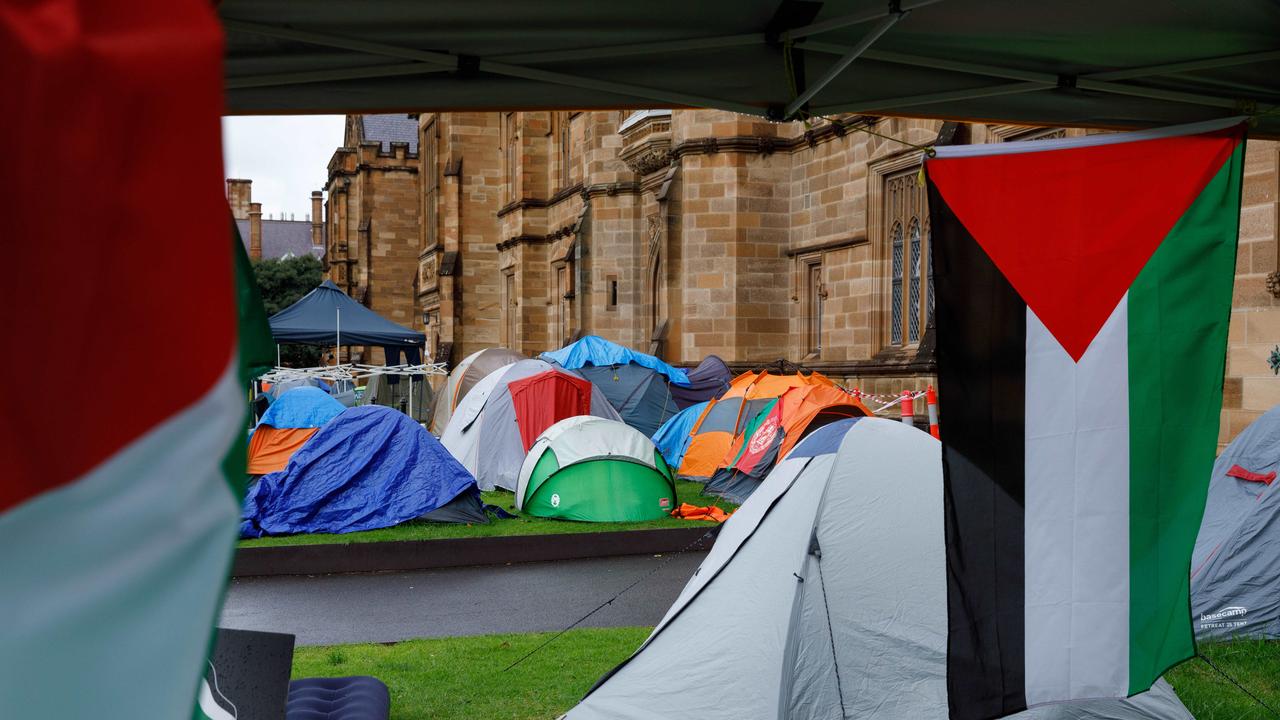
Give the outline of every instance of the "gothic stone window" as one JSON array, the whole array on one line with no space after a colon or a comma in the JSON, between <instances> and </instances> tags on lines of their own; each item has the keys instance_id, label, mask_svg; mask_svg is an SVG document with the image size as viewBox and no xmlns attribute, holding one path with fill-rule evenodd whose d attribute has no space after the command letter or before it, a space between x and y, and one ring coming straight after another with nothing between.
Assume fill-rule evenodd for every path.
<instances>
[{"instance_id":1,"label":"gothic stone window","mask_svg":"<svg viewBox=\"0 0 1280 720\"><path fill-rule=\"evenodd\" d=\"M504 347L515 348L518 341L518 327L519 309L514 269L504 271L501 315L504 334L502 340Z\"/></svg>"},{"instance_id":2,"label":"gothic stone window","mask_svg":"<svg viewBox=\"0 0 1280 720\"><path fill-rule=\"evenodd\" d=\"M917 344L933 314L933 273L929 246L929 227L926 194L918 179L919 167L914 167L885 177L883 226L887 235L890 262L889 333L890 344L896 346Z\"/></svg>"},{"instance_id":3,"label":"gothic stone window","mask_svg":"<svg viewBox=\"0 0 1280 720\"><path fill-rule=\"evenodd\" d=\"M437 123L433 121L424 129L421 141L424 178L424 211L422 215L424 224L423 248L436 246L438 239L438 205L440 169L438 159Z\"/></svg>"},{"instance_id":4,"label":"gothic stone window","mask_svg":"<svg viewBox=\"0 0 1280 720\"><path fill-rule=\"evenodd\" d=\"M801 259L804 287L804 331L806 356L812 358L820 357L823 343L823 308L827 293L823 281L822 255L816 254Z\"/></svg>"},{"instance_id":5,"label":"gothic stone window","mask_svg":"<svg viewBox=\"0 0 1280 720\"><path fill-rule=\"evenodd\" d=\"M517 114L513 112L507 112L502 115L504 183L504 201L508 203L518 200L517 174L519 154L519 147Z\"/></svg>"}]
</instances>

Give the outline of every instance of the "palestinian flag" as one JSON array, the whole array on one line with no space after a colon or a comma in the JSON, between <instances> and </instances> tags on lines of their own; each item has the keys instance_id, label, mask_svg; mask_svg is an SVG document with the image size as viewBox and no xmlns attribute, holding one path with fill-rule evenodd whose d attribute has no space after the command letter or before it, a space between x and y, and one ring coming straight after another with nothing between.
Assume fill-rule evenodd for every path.
<instances>
[{"instance_id":1,"label":"palestinian flag","mask_svg":"<svg viewBox=\"0 0 1280 720\"><path fill-rule=\"evenodd\" d=\"M1235 262L1244 148L1244 125L1234 120L1160 130L1062 140L942 148L926 163L933 241L940 390L951 400L943 407L949 614L948 680L952 719L1000 717L1037 704L1083 698L1124 697L1147 689L1165 670L1195 653L1188 598L1188 572L1216 447Z\"/></svg>"},{"instance_id":2,"label":"palestinian flag","mask_svg":"<svg viewBox=\"0 0 1280 720\"><path fill-rule=\"evenodd\" d=\"M270 345L250 347L237 337L253 328L237 323L232 241L223 190L219 117L222 111L222 38L212 4L202 0L138 0L104 4L35 1L8 5L0 15L0 69L5 85L12 182L6 190L9 214L5 247L11 271L0 286L0 331L6 339L0 496L0 704L26 718L191 718L237 533L239 485L243 484L246 393L240 361Z\"/></svg>"}]
</instances>

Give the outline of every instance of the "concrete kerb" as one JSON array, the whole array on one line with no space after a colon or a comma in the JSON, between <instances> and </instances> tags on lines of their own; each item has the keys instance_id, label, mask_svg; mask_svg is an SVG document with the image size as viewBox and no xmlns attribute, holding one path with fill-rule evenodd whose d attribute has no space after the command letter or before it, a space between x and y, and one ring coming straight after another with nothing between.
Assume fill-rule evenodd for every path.
<instances>
[{"instance_id":1,"label":"concrete kerb","mask_svg":"<svg viewBox=\"0 0 1280 720\"><path fill-rule=\"evenodd\" d=\"M556 561L631 555L672 553L683 550L708 550L714 542L714 535L699 541L713 527L700 526L687 528L425 540L238 548L233 562L232 577L332 574L419 570L471 566Z\"/></svg>"}]
</instances>

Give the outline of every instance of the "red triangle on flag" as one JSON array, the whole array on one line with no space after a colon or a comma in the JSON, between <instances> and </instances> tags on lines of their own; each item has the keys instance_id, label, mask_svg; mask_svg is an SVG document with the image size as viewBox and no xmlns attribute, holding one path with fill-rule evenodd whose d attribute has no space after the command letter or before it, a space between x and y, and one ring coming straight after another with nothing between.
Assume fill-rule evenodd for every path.
<instances>
[{"instance_id":1,"label":"red triangle on flag","mask_svg":"<svg viewBox=\"0 0 1280 720\"><path fill-rule=\"evenodd\" d=\"M1219 170L1243 136L1243 124L1219 131L1057 150L933 158L927 162L928 175L951 210L1036 315L1075 361L1079 360L1127 290L1175 224Z\"/></svg>"}]
</instances>

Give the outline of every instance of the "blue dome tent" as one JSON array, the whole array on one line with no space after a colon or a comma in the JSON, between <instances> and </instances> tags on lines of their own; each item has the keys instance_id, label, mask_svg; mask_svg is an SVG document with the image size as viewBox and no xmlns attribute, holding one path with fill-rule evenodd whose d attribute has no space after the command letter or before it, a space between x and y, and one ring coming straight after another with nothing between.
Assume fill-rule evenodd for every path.
<instances>
[{"instance_id":1,"label":"blue dome tent","mask_svg":"<svg viewBox=\"0 0 1280 720\"><path fill-rule=\"evenodd\" d=\"M708 400L685 408L667 420L651 438L667 463L672 467L678 468L691 441L693 428L705 409L709 404Z\"/></svg>"}]
</instances>

